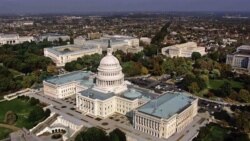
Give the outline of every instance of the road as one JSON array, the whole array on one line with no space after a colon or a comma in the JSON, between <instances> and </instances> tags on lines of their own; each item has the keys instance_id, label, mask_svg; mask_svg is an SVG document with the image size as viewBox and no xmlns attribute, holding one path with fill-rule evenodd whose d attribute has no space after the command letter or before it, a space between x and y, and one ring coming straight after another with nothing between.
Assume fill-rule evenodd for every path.
<instances>
[{"instance_id":1,"label":"road","mask_svg":"<svg viewBox=\"0 0 250 141\"><path fill-rule=\"evenodd\" d=\"M197 98L200 100L202 100L208 102L214 103L226 106L250 106L250 103L231 103L219 101L213 100L208 99L197 96L194 95L187 92L185 94L192 97Z\"/></svg>"}]
</instances>

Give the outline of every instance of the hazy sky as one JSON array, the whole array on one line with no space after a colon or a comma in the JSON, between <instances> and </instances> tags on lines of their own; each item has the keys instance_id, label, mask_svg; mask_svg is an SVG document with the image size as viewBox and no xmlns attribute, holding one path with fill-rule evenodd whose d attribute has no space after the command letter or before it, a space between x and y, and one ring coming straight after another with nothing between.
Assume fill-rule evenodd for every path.
<instances>
[{"instance_id":1,"label":"hazy sky","mask_svg":"<svg viewBox=\"0 0 250 141\"><path fill-rule=\"evenodd\" d=\"M250 11L250 0L0 0L0 14L9 13L58 13L65 12L63 13L78 12L92 12L125 11Z\"/></svg>"}]
</instances>

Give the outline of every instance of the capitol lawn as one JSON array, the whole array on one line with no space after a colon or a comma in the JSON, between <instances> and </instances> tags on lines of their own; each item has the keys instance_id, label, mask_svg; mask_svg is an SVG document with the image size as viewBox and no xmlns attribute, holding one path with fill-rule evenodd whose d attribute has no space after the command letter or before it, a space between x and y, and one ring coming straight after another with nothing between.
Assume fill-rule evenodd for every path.
<instances>
[{"instance_id":1,"label":"capitol lawn","mask_svg":"<svg viewBox=\"0 0 250 141\"><path fill-rule=\"evenodd\" d=\"M227 134L228 130L228 129L223 128L218 125L214 124L209 124L205 127L201 128L200 132L199 133L199 134L196 139L193 140L195 141L223 141L225 138Z\"/></svg>"},{"instance_id":2,"label":"capitol lawn","mask_svg":"<svg viewBox=\"0 0 250 141\"><path fill-rule=\"evenodd\" d=\"M7 128L1 127L0 128L0 140L7 138L8 136L12 131L12 130Z\"/></svg>"},{"instance_id":3,"label":"capitol lawn","mask_svg":"<svg viewBox=\"0 0 250 141\"><path fill-rule=\"evenodd\" d=\"M225 82L229 82L232 86L232 88L236 88L241 89L243 86L243 84L239 82L231 80L225 79L214 79L216 80L211 79L210 81L209 79L209 83L208 88L211 89L216 90L220 88Z\"/></svg>"},{"instance_id":4,"label":"capitol lawn","mask_svg":"<svg viewBox=\"0 0 250 141\"><path fill-rule=\"evenodd\" d=\"M28 101L23 100L16 98L18 99L16 99L9 101L0 102L0 123L2 123L4 122L5 114L6 112L11 111L12 111L17 114L18 118L15 124L13 125L20 128L24 127L29 129L33 127L34 125L34 123L29 122L28 119L29 114L32 110L37 108L39 106L31 106ZM1 134L1 130L0 132Z\"/></svg>"}]
</instances>

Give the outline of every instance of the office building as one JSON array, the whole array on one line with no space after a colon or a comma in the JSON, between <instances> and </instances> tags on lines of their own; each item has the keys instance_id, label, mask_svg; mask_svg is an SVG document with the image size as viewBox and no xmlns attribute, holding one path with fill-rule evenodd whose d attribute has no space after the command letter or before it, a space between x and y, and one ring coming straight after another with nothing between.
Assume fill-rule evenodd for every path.
<instances>
[{"instance_id":1,"label":"office building","mask_svg":"<svg viewBox=\"0 0 250 141\"><path fill-rule=\"evenodd\" d=\"M199 52L201 55L202 56L206 54L205 49L204 47L199 47L198 48L197 43L193 42L187 42L189 43L179 44L175 45L162 48L161 52L162 52L163 55L173 58L174 57L187 57L187 58L191 57L193 52Z\"/></svg>"}]
</instances>

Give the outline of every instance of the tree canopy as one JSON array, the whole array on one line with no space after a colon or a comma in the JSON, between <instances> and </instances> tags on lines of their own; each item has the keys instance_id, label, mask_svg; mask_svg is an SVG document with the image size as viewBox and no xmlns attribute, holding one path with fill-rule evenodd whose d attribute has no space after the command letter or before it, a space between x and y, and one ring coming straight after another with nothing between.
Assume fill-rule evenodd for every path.
<instances>
[{"instance_id":1,"label":"tree canopy","mask_svg":"<svg viewBox=\"0 0 250 141\"><path fill-rule=\"evenodd\" d=\"M77 135L75 141L126 141L126 137L124 132L123 132L119 129L113 129L115 130L111 131L109 135L106 134L106 132L98 128L94 127L90 128L86 129L88 130L82 132Z\"/></svg>"}]
</instances>

